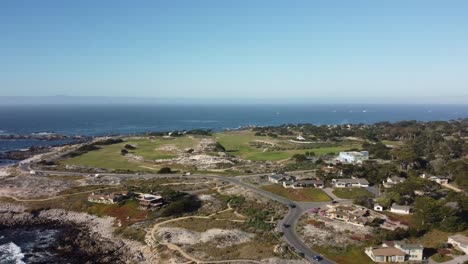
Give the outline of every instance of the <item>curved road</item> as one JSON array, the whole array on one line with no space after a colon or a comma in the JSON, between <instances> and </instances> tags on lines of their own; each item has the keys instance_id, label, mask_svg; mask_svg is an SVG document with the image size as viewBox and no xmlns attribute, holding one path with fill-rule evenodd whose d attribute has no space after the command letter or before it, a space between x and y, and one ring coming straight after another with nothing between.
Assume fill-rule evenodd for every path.
<instances>
[{"instance_id":1,"label":"curved road","mask_svg":"<svg viewBox=\"0 0 468 264\"><path fill-rule=\"evenodd\" d=\"M217 179L234 184L273 200L288 206L289 210L288 212L282 220L278 222L277 229L283 233L283 237L286 242L298 252L303 253L305 259L312 263L334 264L334 262L324 257L304 244L297 234L296 229L297 223L299 219L304 213L312 208L323 207L330 202L295 202L281 196L279 196L242 181L243 178L253 177L259 175L248 175L235 177L231 177L197 174L188 175L172 174L141 174L137 176L144 178L146 177L151 178L158 177L162 178L167 177L181 177L192 178L201 177ZM46 175L49 174L69 176L74 175L89 175L89 173L82 173L63 171L46 171L34 169L35 171ZM28 173L32 170L31 167L33 161L19 163L19 167L23 172ZM131 177L135 177L135 174L127 174L99 173L103 176ZM324 258L318 262L312 258L317 255L319 255ZM258 174L262 176L266 174Z\"/></svg>"}]
</instances>

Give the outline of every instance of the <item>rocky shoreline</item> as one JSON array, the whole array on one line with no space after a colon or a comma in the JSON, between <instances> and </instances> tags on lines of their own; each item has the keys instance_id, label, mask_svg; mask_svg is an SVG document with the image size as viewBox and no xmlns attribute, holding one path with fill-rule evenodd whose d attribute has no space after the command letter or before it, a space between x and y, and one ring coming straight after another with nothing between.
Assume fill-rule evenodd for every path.
<instances>
[{"instance_id":1,"label":"rocky shoreline","mask_svg":"<svg viewBox=\"0 0 468 264\"><path fill-rule=\"evenodd\" d=\"M150 260L151 256L148 247L138 242L117 238L113 234L113 227L114 219L110 217L101 218L83 213L71 212L59 209L53 209L28 212L25 207L19 205L2 203L0 206L0 230L4 229L25 228L51 228L60 229L60 233L51 250L73 261L75 259L80 263L114 263L118 264L137 263L158 263Z\"/></svg>"}]
</instances>

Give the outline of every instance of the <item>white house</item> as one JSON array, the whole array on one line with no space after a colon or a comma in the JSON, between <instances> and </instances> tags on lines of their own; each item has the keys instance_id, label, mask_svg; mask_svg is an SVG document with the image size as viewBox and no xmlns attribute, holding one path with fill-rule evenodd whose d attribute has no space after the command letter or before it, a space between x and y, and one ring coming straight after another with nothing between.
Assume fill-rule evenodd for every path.
<instances>
[{"instance_id":1,"label":"white house","mask_svg":"<svg viewBox=\"0 0 468 264\"><path fill-rule=\"evenodd\" d=\"M300 141L305 141L305 138L302 136L300 135L295 138Z\"/></svg>"},{"instance_id":2,"label":"white house","mask_svg":"<svg viewBox=\"0 0 468 264\"><path fill-rule=\"evenodd\" d=\"M345 163L361 163L364 161L369 159L369 153L368 151L364 151L358 152L354 151L352 152L340 152L338 157L337 159L342 162Z\"/></svg>"},{"instance_id":3,"label":"white house","mask_svg":"<svg viewBox=\"0 0 468 264\"><path fill-rule=\"evenodd\" d=\"M410 214L411 208L411 206L405 206L399 205L395 203L391 205L390 212L398 214L406 214L404 215Z\"/></svg>"},{"instance_id":4,"label":"white house","mask_svg":"<svg viewBox=\"0 0 468 264\"><path fill-rule=\"evenodd\" d=\"M269 181L273 183L279 183L283 178L283 176L282 175L274 174L273 175L269 175L268 178Z\"/></svg>"},{"instance_id":5,"label":"white house","mask_svg":"<svg viewBox=\"0 0 468 264\"><path fill-rule=\"evenodd\" d=\"M369 187L369 182L365 179L360 178L356 179L332 179L332 182L336 188L356 187Z\"/></svg>"},{"instance_id":6,"label":"white house","mask_svg":"<svg viewBox=\"0 0 468 264\"><path fill-rule=\"evenodd\" d=\"M460 234L458 234L448 237L448 243L449 243L458 248L467 254L468 254L468 237L465 236Z\"/></svg>"},{"instance_id":7,"label":"white house","mask_svg":"<svg viewBox=\"0 0 468 264\"><path fill-rule=\"evenodd\" d=\"M320 180L309 179L307 180L299 180L294 183L292 187L295 189L307 187L311 187L322 188L324 187L324 182Z\"/></svg>"},{"instance_id":8,"label":"white house","mask_svg":"<svg viewBox=\"0 0 468 264\"><path fill-rule=\"evenodd\" d=\"M406 179L406 178L395 176L391 177L389 177L384 181L383 182L383 186L386 188L390 188L394 186L396 184L404 182Z\"/></svg>"},{"instance_id":9,"label":"white house","mask_svg":"<svg viewBox=\"0 0 468 264\"><path fill-rule=\"evenodd\" d=\"M374 210L376 211L380 211L381 213L384 209L384 207L382 205L378 204L374 204Z\"/></svg>"},{"instance_id":10,"label":"white house","mask_svg":"<svg viewBox=\"0 0 468 264\"><path fill-rule=\"evenodd\" d=\"M297 179L294 176L282 174L271 174L273 175L269 175L268 180L273 183L281 183L285 181L294 181Z\"/></svg>"},{"instance_id":11,"label":"white house","mask_svg":"<svg viewBox=\"0 0 468 264\"><path fill-rule=\"evenodd\" d=\"M449 178L445 176L431 176L424 174L423 173L420 177L424 179L428 179L429 180L437 183L442 185L443 184L448 184L449 180Z\"/></svg>"},{"instance_id":12,"label":"white house","mask_svg":"<svg viewBox=\"0 0 468 264\"><path fill-rule=\"evenodd\" d=\"M390 263L413 261L418 261L418 262L423 260L423 253L424 249L422 245L416 244L408 244L398 241L386 241L379 247L374 247L366 248L365 252L372 260L372 261L381 263L384 262L392 262Z\"/></svg>"}]
</instances>

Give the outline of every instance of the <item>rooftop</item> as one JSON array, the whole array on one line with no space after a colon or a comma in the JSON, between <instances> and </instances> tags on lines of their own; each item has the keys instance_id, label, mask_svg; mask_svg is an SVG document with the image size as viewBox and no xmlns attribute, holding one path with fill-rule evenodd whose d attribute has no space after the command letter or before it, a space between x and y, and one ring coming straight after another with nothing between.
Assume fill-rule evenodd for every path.
<instances>
[{"instance_id":1,"label":"rooftop","mask_svg":"<svg viewBox=\"0 0 468 264\"><path fill-rule=\"evenodd\" d=\"M393 204L392 204L391 208L397 210L410 210L411 208L411 206L399 205L395 203Z\"/></svg>"},{"instance_id":2,"label":"rooftop","mask_svg":"<svg viewBox=\"0 0 468 264\"><path fill-rule=\"evenodd\" d=\"M375 256L403 256L407 255L401 250L393 247L381 247L377 248L372 248L372 251Z\"/></svg>"}]
</instances>

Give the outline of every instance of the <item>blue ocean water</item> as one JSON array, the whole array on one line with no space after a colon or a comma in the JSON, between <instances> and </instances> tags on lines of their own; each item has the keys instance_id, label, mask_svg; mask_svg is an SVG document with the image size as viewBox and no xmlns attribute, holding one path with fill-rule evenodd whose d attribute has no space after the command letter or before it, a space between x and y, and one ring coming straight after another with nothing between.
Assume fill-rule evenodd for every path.
<instances>
[{"instance_id":1,"label":"blue ocean water","mask_svg":"<svg viewBox=\"0 0 468 264\"><path fill-rule=\"evenodd\" d=\"M101 135L142 133L152 131L162 131L200 129L211 129L217 131L225 129L233 129L250 125L264 126L271 125L306 123L318 124L372 123L383 121L418 120L422 121L437 120L448 120L468 117L468 105L343 105L331 105L321 104L319 105L72 105L0 106L0 133L7 134L25 134L41 132L52 132L69 135ZM47 144L51 142L9 142L1 141L0 150L23 148L27 147L31 144Z\"/></svg>"}]
</instances>

